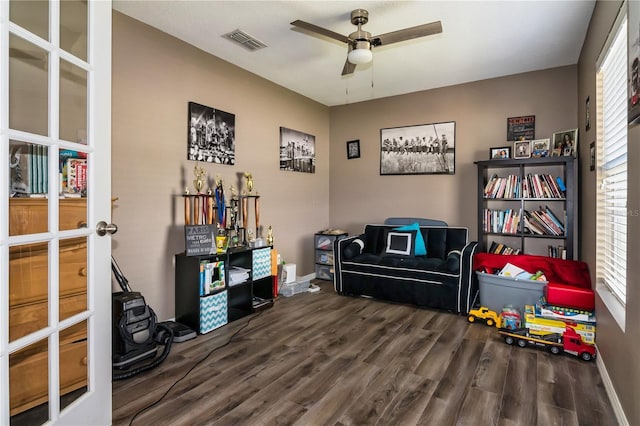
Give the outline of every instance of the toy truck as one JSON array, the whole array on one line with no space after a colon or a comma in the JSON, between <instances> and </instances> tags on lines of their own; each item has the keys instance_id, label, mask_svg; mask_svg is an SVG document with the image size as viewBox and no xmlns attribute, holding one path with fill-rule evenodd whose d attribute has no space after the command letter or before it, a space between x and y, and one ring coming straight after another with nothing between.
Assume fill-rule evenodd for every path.
<instances>
[{"instance_id":1,"label":"toy truck","mask_svg":"<svg viewBox=\"0 0 640 426\"><path fill-rule=\"evenodd\" d=\"M512 330L502 328L498 331L504 338L505 343L512 345L515 343L520 347L533 346L546 348L553 354L557 354L564 352L579 357L585 361L589 361L596 357L596 350L594 345L586 342L572 327L567 326L562 336L560 333L549 333L542 335L531 333L528 328L524 328Z\"/></svg>"},{"instance_id":2,"label":"toy truck","mask_svg":"<svg viewBox=\"0 0 640 426\"><path fill-rule=\"evenodd\" d=\"M479 320L484 322L488 326L495 326L499 328L501 325L501 318L496 312L491 310L483 306L478 309L474 309L470 310L467 318L470 323L473 323Z\"/></svg>"}]
</instances>

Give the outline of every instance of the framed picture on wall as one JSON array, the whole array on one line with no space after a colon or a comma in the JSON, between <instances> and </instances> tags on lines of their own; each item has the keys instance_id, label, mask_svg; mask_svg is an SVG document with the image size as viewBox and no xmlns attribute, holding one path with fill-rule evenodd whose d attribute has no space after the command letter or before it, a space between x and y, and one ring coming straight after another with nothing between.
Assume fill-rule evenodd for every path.
<instances>
[{"instance_id":1,"label":"framed picture on wall","mask_svg":"<svg viewBox=\"0 0 640 426\"><path fill-rule=\"evenodd\" d=\"M315 173L315 136L300 131L289 129L284 127L280 127L280 170L293 171L308 173Z\"/></svg>"},{"instance_id":2,"label":"framed picture on wall","mask_svg":"<svg viewBox=\"0 0 640 426\"><path fill-rule=\"evenodd\" d=\"M350 159L360 158L360 144L359 140L353 140L351 141L347 141L346 145L347 149L347 158Z\"/></svg>"},{"instance_id":3,"label":"framed picture on wall","mask_svg":"<svg viewBox=\"0 0 640 426\"><path fill-rule=\"evenodd\" d=\"M455 174L455 122L437 123L380 129L380 175L442 174Z\"/></svg>"},{"instance_id":4,"label":"framed picture on wall","mask_svg":"<svg viewBox=\"0 0 640 426\"><path fill-rule=\"evenodd\" d=\"M531 140L535 139L535 115L528 115L530 116L511 117L507 119L507 141L512 142L512 141Z\"/></svg>"},{"instance_id":5,"label":"framed picture on wall","mask_svg":"<svg viewBox=\"0 0 640 426\"><path fill-rule=\"evenodd\" d=\"M188 102L188 148L187 159L212 163L234 165L235 163L235 115L193 102Z\"/></svg>"}]
</instances>

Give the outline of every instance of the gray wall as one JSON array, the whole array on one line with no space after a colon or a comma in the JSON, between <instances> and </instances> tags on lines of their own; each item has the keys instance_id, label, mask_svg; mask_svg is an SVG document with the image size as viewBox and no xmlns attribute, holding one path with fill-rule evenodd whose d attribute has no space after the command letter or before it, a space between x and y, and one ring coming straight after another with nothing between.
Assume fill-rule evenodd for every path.
<instances>
[{"instance_id":1,"label":"gray wall","mask_svg":"<svg viewBox=\"0 0 640 426\"><path fill-rule=\"evenodd\" d=\"M640 265L637 261L640 248L640 193L638 186L640 175L640 159L640 125L629 130L628 137L629 144L628 149L628 237L626 328L623 332L600 299L596 296L596 309L598 322L597 343L601 359L605 365L628 421L632 425L640 425L640 406L637 402L640 394L640 363L637 356L640 351L640 287L635 285L640 272ZM581 233L582 259L588 263L594 281L596 250L596 173L589 170L589 143L595 140L598 129L595 118L596 98L596 62L621 5L621 1L597 1L578 65L579 85L578 104L580 108L578 117L582 141L579 147L582 162L581 173L581 202L582 220ZM591 129L585 133L586 97L590 98Z\"/></svg>"},{"instance_id":2,"label":"gray wall","mask_svg":"<svg viewBox=\"0 0 640 426\"><path fill-rule=\"evenodd\" d=\"M331 133L330 210L332 226L344 228L351 233L360 233L365 223L378 223L390 216L424 217L442 219L452 225L468 227L474 240L477 234L476 161L489 159L489 148L510 145L506 142L507 118L526 115L536 115L536 138L551 138L553 132L577 127L577 73L575 65L557 68L504 77L331 108ZM455 149L455 175L426 175L380 176L380 129L385 128L450 121L456 121ZM360 139L361 158L346 160L346 141Z\"/></svg>"},{"instance_id":3,"label":"gray wall","mask_svg":"<svg viewBox=\"0 0 640 426\"><path fill-rule=\"evenodd\" d=\"M256 190L260 195L260 223L274 228L275 246L287 262L297 264L300 276L314 271L313 233L329 226L329 108L269 82L115 11L113 21L112 191L117 200L112 217L121 229L113 238L113 254L135 290L141 291L162 320L174 317L174 275L173 256L184 250L184 209L181 195L187 185L193 190L195 161L187 161L187 120L188 102L192 101L236 114L236 164L232 166L201 163L207 172L211 184L218 173L222 178L228 195L231 183L238 189L238 172L252 172ZM317 168L315 174L279 171L279 126L315 135Z\"/></svg>"}]
</instances>

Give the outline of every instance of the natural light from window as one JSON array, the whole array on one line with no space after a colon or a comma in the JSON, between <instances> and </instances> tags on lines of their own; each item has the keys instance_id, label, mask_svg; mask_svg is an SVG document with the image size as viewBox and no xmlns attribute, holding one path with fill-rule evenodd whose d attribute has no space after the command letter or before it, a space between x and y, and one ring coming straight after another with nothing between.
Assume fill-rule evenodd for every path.
<instances>
[{"instance_id":1,"label":"natural light from window","mask_svg":"<svg viewBox=\"0 0 640 426\"><path fill-rule=\"evenodd\" d=\"M627 269L627 20L625 15L618 18L598 61L597 84L597 120L598 124L597 143L597 247L596 276L598 293L624 332L626 303Z\"/></svg>"}]
</instances>

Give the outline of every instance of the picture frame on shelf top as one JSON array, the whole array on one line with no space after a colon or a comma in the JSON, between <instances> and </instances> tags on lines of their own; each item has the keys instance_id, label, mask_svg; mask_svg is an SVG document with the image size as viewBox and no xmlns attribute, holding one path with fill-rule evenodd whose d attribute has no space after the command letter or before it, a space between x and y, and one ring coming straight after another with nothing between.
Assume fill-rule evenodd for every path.
<instances>
[{"instance_id":1,"label":"picture frame on shelf top","mask_svg":"<svg viewBox=\"0 0 640 426\"><path fill-rule=\"evenodd\" d=\"M511 147L509 146L504 146L500 147L494 147L490 148L490 159L507 159L511 158Z\"/></svg>"},{"instance_id":2,"label":"picture frame on shelf top","mask_svg":"<svg viewBox=\"0 0 640 426\"><path fill-rule=\"evenodd\" d=\"M518 141L514 142L514 154L513 158L518 159L523 159L531 157L531 141L527 140L525 141Z\"/></svg>"},{"instance_id":3,"label":"picture frame on shelf top","mask_svg":"<svg viewBox=\"0 0 640 426\"><path fill-rule=\"evenodd\" d=\"M576 128L555 132L554 132L552 137L553 145L553 150L560 150L560 156L570 156L575 157L577 152L578 146L578 129Z\"/></svg>"}]
</instances>

